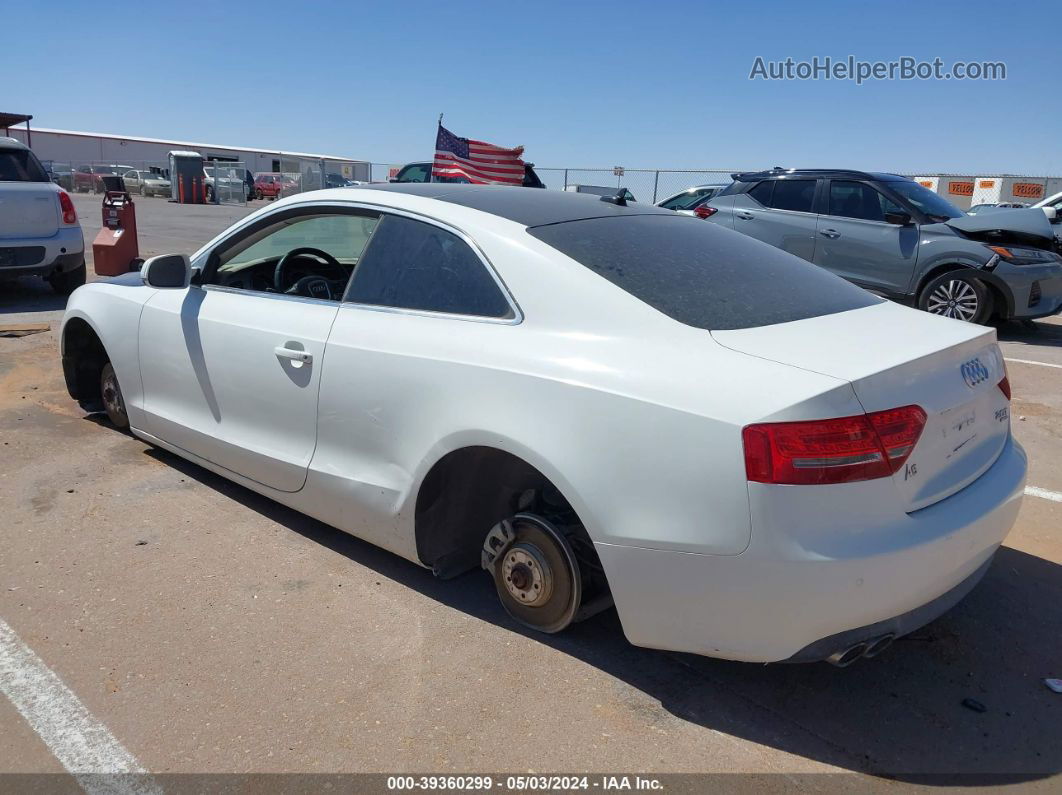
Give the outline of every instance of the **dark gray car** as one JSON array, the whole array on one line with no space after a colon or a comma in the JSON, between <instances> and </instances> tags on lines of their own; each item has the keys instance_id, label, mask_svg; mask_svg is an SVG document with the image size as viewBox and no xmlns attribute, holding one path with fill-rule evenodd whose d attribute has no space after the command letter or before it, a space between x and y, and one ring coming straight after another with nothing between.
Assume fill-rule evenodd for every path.
<instances>
[{"instance_id":1,"label":"dark gray car","mask_svg":"<svg viewBox=\"0 0 1062 795\"><path fill-rule=\"evenodd\" d=\"M1056 251L1052 228L1042 210L1020 209L969 216L941 197L910 179L890 174L842 170L776 170L732 175L735 181L708 203L719 211L706 219L749 235L804 258L871 291L936 314L981 323L994 316L1006 319L1026 319L1055 314L1062 308L1062 259Z\"/></svg>"}]
</instances>

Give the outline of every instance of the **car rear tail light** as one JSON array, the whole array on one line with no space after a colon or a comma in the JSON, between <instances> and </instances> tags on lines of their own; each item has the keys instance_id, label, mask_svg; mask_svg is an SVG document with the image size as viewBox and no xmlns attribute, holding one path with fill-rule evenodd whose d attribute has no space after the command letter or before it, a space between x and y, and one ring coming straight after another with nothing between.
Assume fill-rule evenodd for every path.
<instances>
[{"instance_id":1,"label":"car rear tail light","mask_svg":"<svg viewBox=\"0 0 1062 795\"><path fill-rule=\"evenodd\" d=\"M909 457L925 426L926 414L920 406L909 406L854 416L823 420L756 424L745 427L742 431L748 480L755 482L798 485L842 483L886 477L897 471Z\"/></svg>"},{"instance_id":2,"label":"car rear tail light","mask_svg":"<svg viewBox=\"0 0 1062 795\"><path fill-rule=\"evenodd\" d=\"M1009 373L1007 369L1005 361L1003 363L1004 374L1003 378L999 381L998 386L1001 391L1009 402L1012 398L1011 387L1009 383Z\"/></svg>"},{"instance_id":3,"label":"car rear tail light","mask_svg":"<svg viewBox=\"0 0 1062 795\"><path fill-rule=\"evenodd\" d=\"M67 191L59 190L59 201L64 225L74 225L78 223L76 209Z\"/></svg>"},{"instance_id":4,"label":"car rear tail light","mask_svg":"<svg viewBox=\"0 0 1062 795\"><path fill-rule=\"evenodd\" d=\"M704 219L708 218L718 212L718 209L710 206L703 205L694 209L694 213L696 217Z\"/></svg>"}]
</instances>

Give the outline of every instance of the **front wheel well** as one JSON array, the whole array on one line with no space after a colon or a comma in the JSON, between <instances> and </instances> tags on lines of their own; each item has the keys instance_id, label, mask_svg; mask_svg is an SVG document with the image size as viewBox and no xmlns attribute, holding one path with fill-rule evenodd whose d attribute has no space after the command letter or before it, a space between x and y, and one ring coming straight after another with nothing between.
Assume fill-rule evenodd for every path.
<instances>
[{"instance_id":1,"label":"front wheel well","mask_svg":"<svg viewBox=\"0 0 1062 795\"><path fill-rule=\"evenodd\" d=\"M109 358L101 340L89 323L83 319L75 317L68 321L64 329L61 346L63 370L67 388L71 397L83 404L93 404L100 401L100 379L103 368Z\"/></svg>"},{"instance_id":2,"label":"front wheel well","mask_svg":"<svg viewBox=\"0 0 1062 795\"><path fill-rule=\"evenodd\" d=\"M946 273L957 271L971 271L985 286L992 298L992 314L1004 319L1009 318L1013 313L1013 299L1002 285L1003 281L989 271L985 271L967 264L953 262L934 266L922 276L912 297L913 305L917 307L924 289L932 280Z\"/></svg>"},{"instance_id":3,"label":"front wheel well","mask_svg":"<svg viewBox=\"0 0 1062 795\"><path fill-rule=\"evenodd\" d=\"M415 533L418 556L423 564L430 567L441 577L452 577L479 565L482 546L488 532L500 521L522 511L533 511L561 519L574 531L573 545L580 557L599 567L593 545L568 501L547 477L533 466L515 455L488 446L471 446L452 451L436 462L423 480L417 495L415 511Z\"/></svg>"}]
</instances>

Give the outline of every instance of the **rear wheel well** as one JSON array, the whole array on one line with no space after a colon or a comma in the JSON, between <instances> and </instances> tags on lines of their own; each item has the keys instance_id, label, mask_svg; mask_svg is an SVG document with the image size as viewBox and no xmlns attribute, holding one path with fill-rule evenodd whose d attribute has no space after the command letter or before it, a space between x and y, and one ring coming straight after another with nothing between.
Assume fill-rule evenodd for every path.
<instances>
[{"instance_id":1,"label":"rear wheel well","mask_svg":"<svg viewBox=\"0 0 1062 795\"><path fill-rule=\"evenodd\" d=\"M102 370L109 358L100 338L89 324L81 318L72 318L65 326L62 339L62 359L64 376L69 394L76 400L83 404L93 405L100 402L100 379Z\"/></svg>"},{"instance_id":2,"label":"rear wheel well","mask_svg":"<svg viewBox=\"0 0 1062 795\"><path fill-rule=\"evenodd\" d=\"M423 481L416 499L415 531L418 557L441 577L452 577L479 565L481 549L487 534L494 525L520 511L532 511L565 518L575 525L583 543L574 544L578 555L596 557L591 543L569 503L546 476L519 457L492 447L474 446L452 451L436 462Z\"/></svg>"}]
</instances>

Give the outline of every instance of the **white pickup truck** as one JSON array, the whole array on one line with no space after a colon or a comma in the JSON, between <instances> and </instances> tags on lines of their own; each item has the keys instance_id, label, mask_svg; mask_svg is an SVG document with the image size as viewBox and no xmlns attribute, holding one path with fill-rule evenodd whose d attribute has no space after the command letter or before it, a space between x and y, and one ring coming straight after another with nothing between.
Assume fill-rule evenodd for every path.
<instances>
[{"instance_id":1,"label":"white pickup truck","mask_svg":"<svg viewBox=\"0 0 1062 795\"><path fill-rule=\"evenodd\" d=\"M55 291L66 296L86 281L86 271L83 236L74 205L68 193L50 180L44 168L31 150L15 139L0 136L0 278L11 276L38 275L48 280Z\"/></svg>"}]
</instances>

